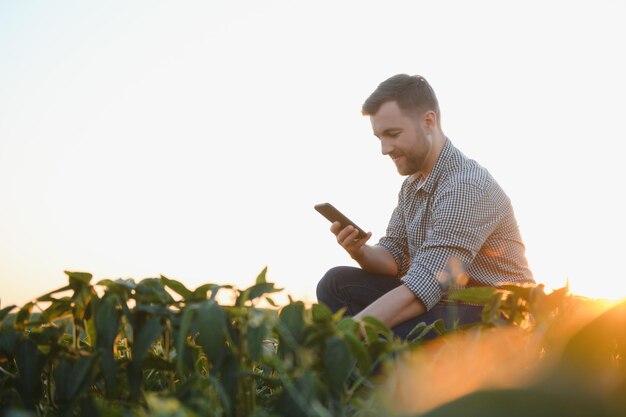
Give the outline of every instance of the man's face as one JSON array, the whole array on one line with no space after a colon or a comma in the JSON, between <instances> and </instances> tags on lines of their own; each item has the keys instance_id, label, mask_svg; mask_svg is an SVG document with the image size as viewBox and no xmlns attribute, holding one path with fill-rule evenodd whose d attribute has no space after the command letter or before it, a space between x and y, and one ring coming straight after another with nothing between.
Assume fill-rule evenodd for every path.
<instances>
[{"instance_id":1,"label":"man's face","mask_svg":"<svg viewBox=\"0 0 626 417\"><path fill-rule=\"evenodd\" d=\"M420 115L405 113L398 105L396 101L388 101L383 104L376 114L370 116L374 135L380 139L382 154L390 156L401 175L412 175L425 169L432 147L432 136L426 132L425 124Z\"/></svg>"}]
</instances>

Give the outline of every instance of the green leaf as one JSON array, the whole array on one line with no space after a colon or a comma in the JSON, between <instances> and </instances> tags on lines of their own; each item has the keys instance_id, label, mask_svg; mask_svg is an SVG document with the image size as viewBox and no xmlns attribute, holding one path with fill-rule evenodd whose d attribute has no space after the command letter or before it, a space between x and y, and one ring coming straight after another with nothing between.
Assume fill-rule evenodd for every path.
<instances>
[{"instance_id":1,"label":"green leaf","mask_svg":"<svg viewBox=\"0 0 626 417\"><path fill-rule=\"evenodd\" d=\"M217 285L215 284L203 284L197 288L193 291L192 300L195 301L202 301L207 299L207 294L209 290L210 290Z\"/></svg>"},{"instance_id":2,"label":"green leaf","mask_svg":"<svg viewBox=\"0 0 626 417\"><path fill-rule=\"evenodd\" d=\"M273 307L278 307L278 305L273 299L268 296L264 298L266 299L265 300Z\"/></svg>"},{"instance_id":3,"label":"green leaf","mask_svg":"<svg viewBox=\"0 0 626 417\"><path fill-rule=\"evenodd\" d=\"M420 322L409 332L407 336L407 340L419 340L423 334L423 330L428 326L425 322Z\"/></svg>"},{"instance_id":4,"label":"green leaf","mask_svg":"<svg viewBox=\"0 0 626 417\"><path fill-rule=\"evenodd\" d=\"M177 371L179 376L182 377L185 375L184 363L187 352L187 347L186 343L190 330L194 314L194 310L187 308L183 310L178 334L176 340L176 351L177 355L176 362Z\"/></svg>"},{"instance_id":5,"label":"green leaf","mask_svg":"<svg viewBox=\"0 0 626 417\"><path fill-rule=\"evenodd\" d=\"M109 394L116 389L116 365L113 353L113 346L119 331L121 318L121 311L117 309L118 299L116 294L106 294L100 301L96 307L94 317L94 321L96 333L96 345L102 353L100 361L105 380Z\"/></svg>"},{"instance_id":6,"label":"green leaf","mask_svg":"<svg viewBox=\"0 0 626 417\"><path fill-rule=\"evenodd\" d=\"M345 333L343 336L349 347L352 354L357 360L357 364L363 375L368 375L372 370L372 361L370 356L365 346L361 340L353 333Z\"/></svg>"},{"instance_id":7,"label":"green leaf","mask_svg":"<svg viewBox=\"0 0 626 417\"><path fill-rule=\"evenodd\" d=\"M48 322L52 322L57 319L70 315L72 311L71 302L70 297L64 297L60 299L55 299L44 311L42 315L44 319Z\"/></svg>"},{"instance_id":8,"label":"green leaf","mask_svg":"<svg viewBox=\"0 0 626 417\"><path fill-rule=\"evenodd\" d=\"M9 327L0 331L0 357L13 357L15 354L16 347L19 340L21 340L22 335L14 330L12 327Z\"/></svg>"},{"instance_id":9,"label":"green leaf","mask_svg":"<svg viewBox=\"0 0 626 417\"><path fill-rule=\"evenodd\" d=\"M62 331L56 327L50 326L44 326L32 329L29 334L29 338L37 345L40 350L47 350L48 347L52 347L58 344L59 340L62 336Z\"/></svg>"},{"instance_id":10,"label":"green leaf","mask_svg":"<svg viewBox=\"0 0 626 417\"><path fill-rule=\"evenodd\" d=\"M266 279L267 272L268 268L266 266L259 274L256 279L256 284L264 284L267 282Z\"/></svg>"},{"instance_id":11,"label":"green leaf","mask_svg":"<svg viewBox=\"0 0 626 417\"><path fill-rule=\"evenodd\" d=\"M363 329L364 337L366 343L370 345L376 342L380 339L379 333L376 330L369 326L365 326Z\"/></svg>"},{"instance_id":12,"label":"green leaf","mask_svg":"<svg viewBox=\"0 0 626 417\"><path fill-rule=\"evenodd\" d=\"M228 393L223 385L220 380L213 376L214 375L209 375L209 381L214 387L217 393L226 415L228 416L232 415L232 405L234 402L234 398L231 399L228 394Z\"/></svg>"},{"instance_id":13,"label":"green leaf","mask_svg":"<svg viewBox=\"0 0 626 417\"><path fill-rule=\"evenodd\" d=\"M159 339L163 331L163 326L161 322L161 317L157 316L154 316L144 323L139 330L132 345L132 360L135 365L140 365L146 357L149 349L154 342Z\"/></svg>"},{"instance_id":14,"label":"green leaf","mask_svg":"<svg viewBox=\"0 0 626 417\"><path fill-rule=\"evenodd\" d=\"M456 301L478 304L488 304L496 294L498 294L499 290L493 287L472 287L452 292L448 296L449 299Z\"/></svg>"},{"instance_id":15,"label":"green leaf","mask_svg":"<svg viewBox=\"0 0 626 417\"><path fill-rule=\"evenodd\" d=\"M380 335L384 336L387 339L392 339L393 335L391 329L386 325L377 319L371 316L367 316L362 320L365 325L366 331L371 330L376 333L377 336ZM370 341L374 340L370 338Z\"/></svg>"},{"instance_id":16,"label":"green leaf","mask_svg":"<svg viewBox=\"0 0 626 417\"><path fill-rule=\"evenodd\" d=\"M95 295L93 288L89 286L81 286L77 287L71 299L73 304L72 311L74 318L75 322L81 322L86 319L87 314L87 310L90 304L92 299Z\"/></svg>"},{"instance_id":17,"label":"green leaf","mask_svg":"<svg viewBox=\"0 0 626 417\"><path fill-rule=\"evenodd\" d=\"M294 378L287 378L287 375L278 374L284 388L275 401L277 414L281 416L287 416L328 417L332 415L325 409L319 409L320 404L317 398L317 378L311 370L307 370L302 374Z\"/></svg>"},{"instance_id":18,"label":"green leaf","mask_svg":"<svg viewBox=\"0 0 626 417\"><path fill-rule=\"evenodd\" d=\"M502 290L509 291L514 294L515 294L525 300L529 300L531 292L535 287L527 284L504 284L497 287L497 288Z\"/></svg>"},{"instance_id":19,"label":"green leaf","mask_svg":"<svg viewBox=\"0 0 626 417\"><path fill-rule=\"evenodd\" d=\"M220 369L220 373L219 378L226 394L225 396L228 400L228 406L224 405L224 407L229 409L236 413L237 408L236 404L237 396L237 392L240 385L238 383L241 370L239 364L239 358L230 352L226 354Z\"/></svg>"},{"instance_id":20,"label":"green leaf","mask_svg":"<svg viewBox=\"0 0 626 417\"><path fill-rule=\"evenodd\" d=\"M133 399L137 400L140 395L143 382L142 365L148 354L149 350L154 342L160 338L163 332L163 327L160 316L153 316L142 325L140 329L135 329L137 333L134 338L134 342L131 347L132 351L132 359L128 375L131 395Z\"/></svg>"},{"instance_id":21,"label":"green leaf","mask_svg":"<svg viewBox=\"0 0 626 417\"><path fill-rule=\"evenodd\" d=\"M54 373L56 390L55 395L57 403L66 411L70 411L73 404L75 404L79 396L90 386L89 382L90 376L95 370L97 355L81 356L78 360L72 360L67 358L63 358Z\"/></svg>"},{"instance_id":22,"label":"green leaf","mask_svg":"<svg viewBox=\"0 0 626 417\"><path fill-rule=\"evenodd\" d=\"M484 323L488 323L496 325L500 324L504 321L501 317L501 308L502 302L501 293L495 293L491 300L486 304L481 314L481 318Z\"/></svg>"},{"instance_id":23,"label":"green leaf","mask_svg":"<svg viewBox=\"0 0 626 417\"><path fill-rule=\"evenodd\" d=\"M97 285L103 286L107 287L108 292L116 294L120 296L125 300L129 298L132 291L136 288L136 282L132 279L118 279L114 281L107 279L103 279L98 282Z\"/></svg>"},{"instance_id":24,"label":"green leaf","mask_svg":"<svg viewBox=\"0 0 626 417\"><path fill-rule=\"evenodd\" d=\"M432 323L433 329L438 335L442 335L446 333L447 332L447 328L443 319L439 319Z\"/></svg>"},{"instance_id":25,"label":"green leaf","mask_svg":"<svg viewBox=\"0 0 626 417\"><path fill-rule=\"evenodd\" d=\"M341 319L337 324L337 329L342 332L351 332L355 334L359 333L360 326L359 325L352 317L348 316Z\"/></svg>"},{"instance_id":26,"label":"green leaf","mask_svg":"<svg viewBox=\"0 0 626 417\"><path fill-rule=\"evenodd\" d=\"M442 335L446 333L447 329L445 323L443 319L439 319L427 325L425 322L420 323L416 326L411 331L407 337L409 340L413 335L418 335L411 340L422 340L426 336L433 330L437 335Z\"/></svg>"},{"instance_id":27,"label":"green leaf","mask_svg":"<svg viewBox=\"0 0 626 417\"><path fill-rule=\"evenodd\" d=\"M231 285L214 285L211 289L210 301L211 300L215 300L216 297L219 290L224 289L233 289L233 286Z\"/></svg>"},{"instance_id":28,"label":"green leaf","mask_svg":"<svg viewBox=\"0 0 626 417\"><path fill-rule=\"evenodd\" d=\"M170 279L162 275L161 276L161 280L163 283L165 285L181 296L182 296L185 301L190 301L193 297L193 292L188 289L180 282L176 280Z\"/></svg>"},{"instance_id":29,"label":"green leaf","mask_svg":"<svg viewBox=\"0 0 626 417\"><path fill-rule=\"evenodd\" d=\"M96 342L97 336L95 322L92 314L91 317L83 322L84 329L85 333L85 337L82 341L90 346L94 346Z\"/></svg>"},{"instance_id":30,"label":"green leaf","mask_svg":"<svg viewBox=\"0 0 626 417\"><path fill-rule=\"evenodd\" d=\"M165 289L164 283L158 278L145 278L135 288L135 297L138 303L143 304L155 304L168 305L174 302L173 298L171 296Z\"/></svg>"},{"instance_id":31,"label":"green leaf","mask_svg":"<svg viewBox=\"0 0 626 417\"><path fill-rule=\"evenodd\" d=\"M22 400L24 407L30 410L34 410L35 406L42 394L42 387L41 376L45 363L45 356L30 339L22 339L17 342L15 349L15 360L18 370L18 374L15 386Z\"/></svg>"},{"instance_id":32,"label":"green leaf","mask_svg":"<svg viewBox=\"0 0 626 417\"><path fill-rule=\"evenodd\" d=\"M45 294L37 298L37 301L47 302L49 301L53 301L56 299L51 297L53 295L58 293L67 291L73 289L68 285L57 289L56 289Z\"/></svg>"},{"instance_id":33,"label":"green leaf","mask_svg":"<svg viewBox=\"0 0 626 417\"><path fill-rule=\"evenodd\" d=\"M255 299L267 293L273 293L278 292L283 290L275 288L274 283L260 283L253 286L243 291L237 299L236 304L238 306L243 306L246 301L250 301Z\"/></svg>"},{"instance_id":34,"label":"green leaf","mask_svg":"<svg viewBox=\"0 0 626 417\"><path fill-rule=\"evenodd\" d=\"M118 299L114 294L106 294L100 301L96 307L94 316L97 336L97 346L108 350L108 349L112 348L119 331L121 315L121 311L117 309Z\"/></svg>"},{"instance_id":35,"label":"green leaf","mask_svg":"<svg viewBox=\"0 0 626 417\"><path fill-rule=\"evenodd\" d=\"M263 323L259 323L257 326L249 325L246 330L246 336L249 355L252 360L257 361L261 358L263 351L263 342L268 333L267 326Z\"/></svg>"},{"instance_id":36,"label":"green leaf","mask_svg":"<svg viewBox=\"0 0 626 417\"><path fill-rule=\"evenodd\" d=\"M138 304L134 309L134 313L147 313L150 315L161 316L166 317L172 315L172 311L167 308L166 306L157 304L156 305L150 304Z\"/></svg>"},{"instance_id":37,"label":"green leaf","mask_svg":"<svg viewBox=\"0 0 626 417\"><path fill-rule=\"evenodd\" d=\"M89 273L82 272L78 272L64 271L67 276L68 274L70 286L72 289L76 289L82 286L88 286L93 276Z\"/></svg>"},{"instance_id":38,"label":"green leaf","mask_svg":"<svg viewBox=\"0 0 626 417\"><path fill-rule=\"evenodd\" d=\"M16 306L14 305L10 305L0 310L0 324L4 319Z\"/></svg>"},{"instance_id":39,"label":"green leaf","mask_svg":"<svg viewBox=\"0 0 626 417\"><path fill-rule=\"evenodd\" d=\"M322 304L312 304L312 318L314 322L319 324L328 323L332 322L333 316L332 318L332 313L329 308Z\"/></svg>"},{"instance_id":40,"label":"green leaf","mask_svg":"<svg viewBox=\"0 0 626 417\"><path fill-rule=\"evenodd\" d=\"M196 326L199 331L198 340L209 361L214 365L218 366L224 355L226 335L226 323L227 317L224 309L213 300L209 300L202 303L198 311L196 319Z\"/></svg>"},{"instance_id":41,"label":"green leaf","mask_svg":"<svg viewBox=\"0 0 626 417\"><path fill-rule=\"evenodd\" d=\"M339 322L344 316L345 312L347 309L347 307L343 307L334 313L333 314L333 322Z\"/></svg>"},{"instance_id":42,"label":"green leaf","mask_svg":"<svg viewBox=\"0 0 626 417\"><path fill-rule=\"evenodd\" d=\"M278 330L281 337L280 340L286 342L288 346L293 350L302 344L305 335L304 328L304 304L301 302L294 302L283 307L279 315ZM283 348L279 342L279 349Z\"/></svg>"},{"instance_id":43,"label":"green leaf","mask_svg":"<svg viewBox=\"0 0 626 417\"><path fill-rule=\"evenodd\" d=\"M330 393L338 396L344 392L344 385L353 368L355 362L345 341L333 336L325 341L323 360L324 364L324 371L328 381L328 386Z\"/></svg>"},{"instance_id":44,"label":"green leaf","mask_svg":"<svg viewBox=\"0 0 626 417\"><path fill-rule=\"evenodd\" d=\"M262 284L258 284L250 288L249 300L253 300L265 294L270 293L274 293L282 291L282 289L276 288L273 283L266 283Z\"/></svg>"},{"instance_id":45,"label":"green leaf","mask_svg":"<svg viewBox=\"0 0 626 417\"><path fill-rule=\"evenodd\" d=\"M28 302L19 310L16 316L14 323L14 328L17 330L24 330L27 323L28 323L34 303Z\"/></svg>"}]
</instances>

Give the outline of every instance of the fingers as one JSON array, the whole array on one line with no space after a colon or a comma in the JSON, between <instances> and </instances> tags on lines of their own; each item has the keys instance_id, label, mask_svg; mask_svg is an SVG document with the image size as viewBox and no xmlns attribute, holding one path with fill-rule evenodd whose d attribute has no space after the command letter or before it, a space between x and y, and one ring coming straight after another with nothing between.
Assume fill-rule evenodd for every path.
<instances>
[{"instance_id":1,"label":"fingers","mask_svg":"<svg viewBox=\"0 0 626 417\"><path fill-rule=\"evenodd\" d=\"M365 237L359 239L357 238L358 234L357 230L356 236L350 242L352 247L357 250L364 246L371 237L373 233L369 232L368 232Z\"/></svg>"},{"instance_id":2,"label":"fingers","mask_svg":"<svg viewBox=\"0 0 626 417\"><path fill-rule=\"evenodd\" d=\"M337 242L353 257L357 255L361 252L363 247L371 237L373 233L368 232L365 237L358 239L359 232L355 227L349 226L341 230L337 235Z\"/></svg>"},{"instance_id":3,"label":"fingers","mask_svg":"<svg viewBox=\"0 0 626 417\"><path fill-rule=\"evenodd\" d=\"M341 223L338 221L334 221L336 222L333 222L330 229L333 234L338 235L341 230Z\"/></svg>"},{"instance_id":4,"label":"fingers","mask_svg":"<svg viewBox=\"0 0 626 417\"><path fill-rule=\"evenodd\" d=\"M342 243L345 240L349 238L347 237L357 232L353 238L354 240L358 235L358 231L352 226L348 226L342 229L340 222L337 221L332 224L330 229L332 233L336 235L338 243Z\"/></svg>"},{"instance_id":5,"label":"fingers","mask_svg":"<svg viewBox=\"0 0 626 417\"><path fill-rule=\"evenodd\" d=\"M343 247L345 245L344 244L354 240L357 239L358 234L358 230L357 230L352 226L348 226L344 228L340 231L340 232L336 234L337 240Z\"/></svg>"}]
</instances>

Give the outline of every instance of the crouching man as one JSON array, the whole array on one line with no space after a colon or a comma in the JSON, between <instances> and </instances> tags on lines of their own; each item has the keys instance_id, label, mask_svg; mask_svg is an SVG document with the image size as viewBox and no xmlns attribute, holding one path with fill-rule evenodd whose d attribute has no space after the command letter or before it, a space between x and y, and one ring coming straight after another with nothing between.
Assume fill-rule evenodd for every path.
<instances>
[{"instance_id":1,"label":"crouching man","mask_svg":"<svg viewBox=\"0 0 626 417\"><path fill-rule=\"evenodd\" d=\"M375 245L367 244L372 232L357 240L358 231L351 226L342 228L339 222L332 223L331 230L338 242L361 267L336 267L327 272L317 285L317 299L335 311L346 307L346 314L359 319L371 315L391 327L396 335L405 338L410 330L420 322L430 323L442 317L450 327L453 320L466 324L480 321L481 306L451 303L445 298L451 283L473 286L497 285L506 282L534 282L526 259L525 250L510 200L486 169L464 155L442 131L438 101L432 88L423 77L400 74L383 81L362 106L363 115L369 116L374 135L380 140L382 154L391 158L399 174L406 177L399 192L397 205L392 214L384 237Z\"/></svg>"}]
</instances>

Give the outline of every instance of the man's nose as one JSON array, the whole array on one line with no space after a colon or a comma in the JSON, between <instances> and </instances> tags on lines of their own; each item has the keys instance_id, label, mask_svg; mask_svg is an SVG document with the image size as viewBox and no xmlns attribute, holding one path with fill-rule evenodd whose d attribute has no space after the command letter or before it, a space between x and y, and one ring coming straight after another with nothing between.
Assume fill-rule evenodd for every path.
<instances>
[{"instance_id":1,"label":"man's nose","mask_svg":"<svg viewBox=\"0 0 626 417\"><path fill-rule=\"evenodd\" d=\"M381 153L384 155L388 155L391 153L392 147L389 143L389 142L383 139L382 141L381 139Z\"/></svg>"}]
</instances>

